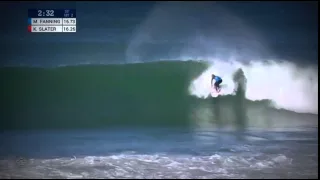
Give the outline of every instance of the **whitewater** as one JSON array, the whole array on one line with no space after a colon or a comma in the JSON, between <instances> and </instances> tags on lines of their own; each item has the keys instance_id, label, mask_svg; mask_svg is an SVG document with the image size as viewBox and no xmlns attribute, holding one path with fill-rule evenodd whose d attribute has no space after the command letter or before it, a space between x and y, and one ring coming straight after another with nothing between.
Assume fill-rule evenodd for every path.
<instances>
[{"instance_id":1,"label":"whitewater","mask_svg":"<svg viewBox=\"0 0 320 180\"><path fill-rule=\"evenodd\" d=\"M246 64L235 61L224 61L217 59L208 68L191 82L189 89L189 93L199 98L210 98L210 92L212 91L210 83L211 79L211 74L215 74L221 76L223 79L223 95L229 95L234 94L235 87L236 85L233 80L233 73L239 69L242 69L246 78L247 85L245 94L246 98L252 101L263 100L272 100L272 107L279 109L284 109L300 113L309 113L318 114L318 69L311 67L300 67L292 63L284 61L268 61L264 62L260 61L253 61Z\"/></svg>"}]
</instances>

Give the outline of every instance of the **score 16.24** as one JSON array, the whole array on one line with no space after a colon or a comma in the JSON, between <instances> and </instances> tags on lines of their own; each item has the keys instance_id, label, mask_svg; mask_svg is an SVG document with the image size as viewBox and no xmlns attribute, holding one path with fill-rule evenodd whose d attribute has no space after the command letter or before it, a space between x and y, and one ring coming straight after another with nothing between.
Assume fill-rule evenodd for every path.
<instances>
[{"instance_id":1,"label":"score 16.24","mask_svg":"<svg viewBox=\"0 0 320 180\"><path fill-rule=\"evenodd\" d=\"M63 32L76 32L76 26L63 26Z\"/></svg>"}]
</instances>

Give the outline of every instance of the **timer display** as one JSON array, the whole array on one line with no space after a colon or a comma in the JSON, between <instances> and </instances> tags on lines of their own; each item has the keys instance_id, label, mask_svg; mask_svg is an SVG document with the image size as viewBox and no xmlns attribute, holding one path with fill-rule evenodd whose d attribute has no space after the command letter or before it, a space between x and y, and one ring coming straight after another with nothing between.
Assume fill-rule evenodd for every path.
<instances>
[{"instance_id":1,"label":"timer display","mask_svg":"<svg viewBox=\"0 0 320 180\"><path fill-rule=\"evenodd\" d=\"M74 9L29 9L28 12L28 17L31 18L76 18L76 10Z\"/></svg>"},{"instance_id":2,"label":"timer display","mask_svg":"<svg viewBox=\"0 0 320 180\"><path fill-rule=\"evenodd\" d=\"M48 10L42 11L44 10L38 10L38 17L54 17L54 10Z\"/></svg>"}]
</instances>

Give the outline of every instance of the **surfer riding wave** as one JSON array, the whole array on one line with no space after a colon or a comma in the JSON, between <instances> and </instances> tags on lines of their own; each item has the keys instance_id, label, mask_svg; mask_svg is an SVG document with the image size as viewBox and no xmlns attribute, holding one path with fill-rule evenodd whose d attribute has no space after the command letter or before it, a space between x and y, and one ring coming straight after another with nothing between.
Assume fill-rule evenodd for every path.
<instances>
[{"instance_id":1,"label":"surfer riding wave","mask_svg":"<svg viewBox=\"0 0 320 180\"><path fill-rule=\"evenodd\" d=\"M211 83L211 87L214 79L215 80L214 87L217 92L220 92L221 88L220 89L220 85L222 82L222 78L213 74L212 73Z\"/></svg>"}]
</instances>

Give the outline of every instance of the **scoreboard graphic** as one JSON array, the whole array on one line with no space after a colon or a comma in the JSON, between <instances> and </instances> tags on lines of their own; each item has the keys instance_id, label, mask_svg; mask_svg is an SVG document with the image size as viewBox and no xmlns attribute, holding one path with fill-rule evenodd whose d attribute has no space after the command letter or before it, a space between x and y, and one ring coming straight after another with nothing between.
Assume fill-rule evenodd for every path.
<instances>
[{"instance_id":1,"label":"scoreboard graphic","mask_svg":"<svg viewBox=\"0 0 320 180\"><path fill-rule=\"evenodd\" d=\"M62 32L68 33L76 32L76 10L74 9L29 9L28 12L28 32L37 33L45 33L49 32L53 33Z\"/></svg>"}]
</instances>

